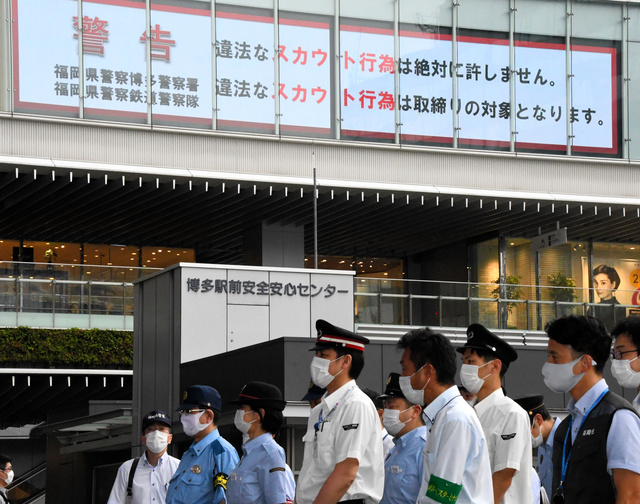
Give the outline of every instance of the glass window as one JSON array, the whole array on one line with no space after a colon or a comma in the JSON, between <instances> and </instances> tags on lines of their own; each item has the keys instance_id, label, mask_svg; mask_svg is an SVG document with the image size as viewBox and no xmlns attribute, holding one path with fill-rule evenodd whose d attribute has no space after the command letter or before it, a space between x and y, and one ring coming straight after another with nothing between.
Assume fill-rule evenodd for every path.
<instances>
[{"instance_id":1,"label":"glass window","mask_svg":"<svg viewBox=\"0 0 640 504\"><path fill-rule=\"evenodd\" d=\"M349 0L340 2L340 90L341 112L341 137L351 139L366 139L387 142L395 142L395 118L394 33L393 21L394 17L393 0L360 1Z\"/></svg>"},{"instance_id":2,"label":"glass window","mask_svg":"<svg viewBox=\"0 0 640 504\"><path fill-rule=\"evenodd\" d=\"M195 253L193 249L173 247L154 247L146 246L142 248L142 267L164 268L179 262L195 262Z\"/></svg>"}]
</instances>

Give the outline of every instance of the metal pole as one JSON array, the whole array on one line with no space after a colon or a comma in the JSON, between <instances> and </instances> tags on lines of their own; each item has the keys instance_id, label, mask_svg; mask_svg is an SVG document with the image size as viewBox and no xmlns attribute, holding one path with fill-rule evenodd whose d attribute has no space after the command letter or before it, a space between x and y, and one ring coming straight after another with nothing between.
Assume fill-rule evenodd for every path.
<instances>
[{"instance_id":1,"label":"metal pole","mask_svg":"<svg viewBox=\"0 0 640 504\"><path fill-rule=\"evenodd\" d=\"M316 270L318 267L318 219L317 200L318 196L317 189L317 184L316 169L314 165L313 170L313 199L314 221L314 266ZM315 152L313 155L314 163L315 166Z\"/></svg>"}]
</instances>

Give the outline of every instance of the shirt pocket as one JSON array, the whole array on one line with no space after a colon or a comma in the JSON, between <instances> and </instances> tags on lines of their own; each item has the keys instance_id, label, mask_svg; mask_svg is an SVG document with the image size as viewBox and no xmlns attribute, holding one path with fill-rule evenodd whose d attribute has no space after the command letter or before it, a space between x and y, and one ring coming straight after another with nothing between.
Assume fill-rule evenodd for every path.
<instances>
[{"instance_id":1,"label":"shirt pocket","mask_svg":"<svg viewBox=\"0 0 640 504\"><path fill-rule=\"evenodd\" d=\"M315 445L313 453L317 459L321 467L327 467L336 465L334 463L336 452L336 447L334 447L336 436L336 426L330 422L325 422L313 435L311 442L313 447Z\"/></svg>"},{"instance_id":2,"label":"shirt pocket","mask_svg":"<svg viewBox=\"0 0 640 504\"><path fill-rule=\"evenodd\" d=\"M254 468L253 470L238 472L236 474L235 484L238 489L238 493L241 498L241 502L245 503L257 501L261 493L260 480L259 482L258 471Z\"/></svg>"},{"instance_id":3,"label":"shirt pocket","mask_svg":"<svg viewBox=\"0 0 640 504\"><path fill-rule=\"evenodd\" d=\"M206 475L204 472L195 473L188 469L185 473L180 476L180 481L184 484L192 486L200 486L204 485L207 480Z\"/></svg>"}]
</instances>

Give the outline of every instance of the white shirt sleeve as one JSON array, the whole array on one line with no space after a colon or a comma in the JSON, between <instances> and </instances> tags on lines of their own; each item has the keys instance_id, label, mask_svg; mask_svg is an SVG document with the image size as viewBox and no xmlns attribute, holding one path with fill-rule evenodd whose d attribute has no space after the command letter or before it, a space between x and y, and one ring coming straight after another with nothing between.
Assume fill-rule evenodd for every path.
<instances>
[{"instance_id":1,"label":"white shirt sleeve","mask_svg":"<svg viewBox=\"0 0 640 504\"><path fill-rule=\"evenodd\" d=\"M528 435L530 439L530 428L526 414L522 409L522 416L519 411L514 410L509 412L501 431L495 433L495 451L493 473L497 472L507 468L514 469L519 472L523 453L526 449L531 450L531 445L527 445Z\"/></svg>"},{"instance_id":2,"label":"white shirt sleeve","mask_svg":"<svg viewBox=\"0 0 640 504\"><path fill-rule=\"evenodd\" d=\"M126 491L130 469L133 461L127 461L120 466L117 473L107 504L126 504Z\"/></svg>"},{"instance_id":3,"label":"white shirt sleeve","mask_svg":"<svg viewBox=\"0 0 640 504\"><path fill-rule=\"evenodd\" d=\"M376 433L378 442L382 444L379 418L373 407L360 401L349 402L344 404L345 410L343 415L341 415L341 424L335 427L336 433L334 442L335 452L335 464L339 463L348 458L362 459L364 453L372 439L372 433Z\"/></svg>"}]
</instances>

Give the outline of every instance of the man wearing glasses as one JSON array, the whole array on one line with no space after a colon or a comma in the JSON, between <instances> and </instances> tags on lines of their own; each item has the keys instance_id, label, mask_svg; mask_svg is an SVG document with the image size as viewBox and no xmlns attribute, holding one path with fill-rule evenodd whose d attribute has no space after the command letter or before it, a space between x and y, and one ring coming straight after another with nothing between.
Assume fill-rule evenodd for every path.
<instances>
[{"instance_id":1,"label":"man wearing glasses","mask_svg":"<svg viewBox=\"0 0 640 504\"><path fill-rule=\"evenodd\" d=\"M10 458L4 455L0 455L0 466L3 468L0 472L0 504L8 504L9 500L7 494L7 487L13 480L14 473Z\"/></svg>"},{"instance_id":2,"label":"man wearing glasses","mask_svg":"<svg viewBox=\"0 0 640 504\"><path fill-rule=\"evenodd\" d=\"M226 501L226 489L228 476L240 460L234 447L220 436L217 426L221 415L221 397L216 389L203 385L195 385L186 389L183 394L182 403L179 407L180 419L186 434L195 440L184 454L176 471L170 482L166 500L166 504L218 504Z\"/></svg>"},{"instance_id":3,"label":"man wearing glasses","mask_svg":"<svg viewBox=\"0 0 640 504\"><path fill-rule=\"evenodd\" d=\"M636 412L640 413L640 361L639 357L640 339L640 317L629 317L615 326L611 334L615 338L612 364L611 367L612 374L621 387L635 389L639 391L638 395L633 399L632 405Z\"/></svg>"},{"instance_id":4,"label":"man wearing glasses","mask_svg":"<svg viewBox=\"0 0 640 504\"><path fill-rule=\"evenodd\" d=\"M167 454L167 449L172 440L171 427L171 419L164 411L151 411L144 416L142 423L142 442L146 449L142 457L131 459L120 466L107 504L164 504L169 482L179 464L179 460Z\"/></svg>"},{"instance_id":5,"label":"man wearing glasses","mask_svg":"<svg viewBox=\"0 0 640 504\"><path fill-rule=\"evenodd\" d=\"M544 383L554 392L571 394L567 409L570 414L561 422L554 436L552 498L553 504L619 504L637 502L640 494L640 419L627 401L610 391L602 375L606 363L609 359L612 341L602 322L592 317L571 316L558 319L548 324L545 330L549 338L547 350L548 358L542 369Z\"/></svg>"}]
</instances>

